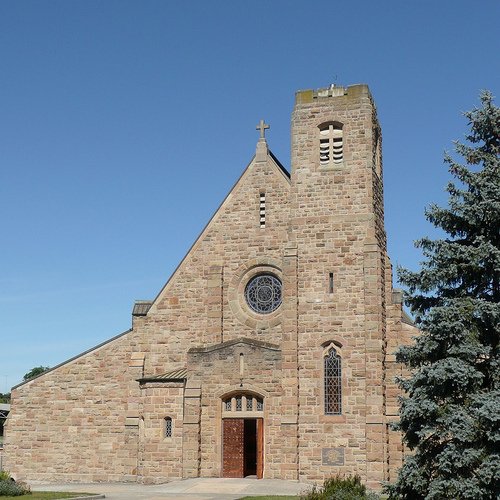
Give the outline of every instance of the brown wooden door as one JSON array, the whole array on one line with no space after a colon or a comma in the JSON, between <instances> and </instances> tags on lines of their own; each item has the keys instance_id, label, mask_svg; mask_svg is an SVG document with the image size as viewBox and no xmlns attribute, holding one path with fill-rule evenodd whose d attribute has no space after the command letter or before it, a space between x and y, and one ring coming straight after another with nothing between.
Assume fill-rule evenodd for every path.
<instances>
[{"instance_id":1,"label":"brown wooden door","mask_svg":"<svg viewBox=\"0 0 500 500\"><path fill-rule=\"evenodd\" d=\"M258 417L257 422L257 479L263 479L264 452L264 441L263 436L264 432L263 425L263 419Z\"/></svg>"},{"instance_id":2,"label":"brown wooden door","mask_svg":"<svg viewBox=\"0 0 500 500\"><path fill-rule=\"evenodd\" d=\"M229 418L223 420L223 471L222 476L226 478L240 478L244 476L244 420L240 418Z\"/></svg>"}]
</instances>

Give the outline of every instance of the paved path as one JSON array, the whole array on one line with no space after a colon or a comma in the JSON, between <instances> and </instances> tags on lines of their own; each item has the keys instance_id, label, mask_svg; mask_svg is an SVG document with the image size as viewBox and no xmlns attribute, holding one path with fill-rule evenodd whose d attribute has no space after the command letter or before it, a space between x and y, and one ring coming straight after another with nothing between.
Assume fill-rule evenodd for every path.
<instances>
[{"instance_id":1,"label":"paved path","mask_svg":"<svg viewBox=\"0 0 500 500\"><path fill-rule=\"evenodd\" d=\"M174 481L160 485L145 485L134 483L95 483L89 484L63 483L37 484L32 486L32 491L72 491L104 494L106 499L127 500L162 500L166 499L193 500L236 500L248 495L297 495L307 491L310 486L306 484L292 481L265 479L260 480L254 479L204 478L196 478Z\"/></svg>"}]
</instances>

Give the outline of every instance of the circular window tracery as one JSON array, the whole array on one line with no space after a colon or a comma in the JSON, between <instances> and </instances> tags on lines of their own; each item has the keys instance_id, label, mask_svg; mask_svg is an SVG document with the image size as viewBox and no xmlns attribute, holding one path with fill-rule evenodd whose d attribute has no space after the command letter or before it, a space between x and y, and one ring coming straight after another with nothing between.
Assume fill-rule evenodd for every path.
<instances>
[{"instance_id":1,"label":"circular window tracery","mask_svg":"<svg viewBox=\"0 0 500 500\"><path fill-rule=\"evenodd\" d=\"M247 284L245 290L245 298L248 305L252 310L260 314L267 314L273 312L281 305L282 299L282 283L279 278L272 274L261 274L253 277Z\"/></svg>"}]
</instances>

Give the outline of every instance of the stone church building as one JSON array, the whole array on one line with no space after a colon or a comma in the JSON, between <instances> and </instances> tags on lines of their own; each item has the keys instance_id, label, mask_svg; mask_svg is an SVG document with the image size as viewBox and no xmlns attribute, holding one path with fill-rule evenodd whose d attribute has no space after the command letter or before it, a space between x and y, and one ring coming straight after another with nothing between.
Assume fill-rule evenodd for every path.
<instances>
[{"instance_id":1,"label":"stone church building","mask_svg":"<svg viewBox=\"0 0 500 500\"><path fill-rule=\"evenodd\" d=\"M12 407L6 426L4 467L18 479L66 481L123 481L164 482L174 478L203 477L258 477L318 482L334 474L360 474L370 487L377 488L382 480L392 480L404 454L400 435L388 427L397 417L397 389L393 378L401 372L392 352L417 332L402 309L400 292L393 289L384 222L381 133L373 100L366 84L297 92L291 131L291 174L268 149L263 121L254 157L155 300L135 302L131 329L12 389Z\"/></svg>"}]
</instances>

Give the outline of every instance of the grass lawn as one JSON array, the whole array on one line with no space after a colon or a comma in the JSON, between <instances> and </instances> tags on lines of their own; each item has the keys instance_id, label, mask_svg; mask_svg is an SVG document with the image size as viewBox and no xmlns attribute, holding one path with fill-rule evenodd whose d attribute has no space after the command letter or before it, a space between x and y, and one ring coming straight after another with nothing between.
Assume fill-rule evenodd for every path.
<instances>
[{"instance_id":1,"label":"grass lawn","mask_svg":"<svg viewBox=\"0 0 500 500\"><path fill-rule=\"evenodd\" d=\"M266 495L262 496L247 496L242 498L241 500L296 500L300 498L300 496L280 495Z\"/></svg>"},{"instance_id":2,"label":"grass lawn","mask_svg":"<svg viewBox=\"0 0 500 500\"><path fill-rule=\"evenodd\" d=\"M89 493L63 492L37 492L35 491L30 494L19 496L1 496L0 499L3 500L18 500L23 498L23 497L27 500L51 500L72 498L77 497L89 495L94 495Z\"/></svg>"}]
</instances>

